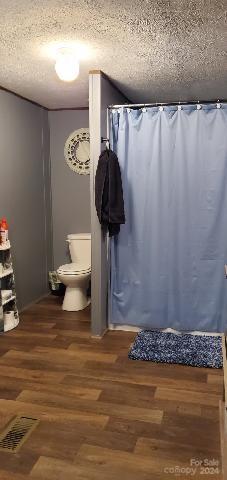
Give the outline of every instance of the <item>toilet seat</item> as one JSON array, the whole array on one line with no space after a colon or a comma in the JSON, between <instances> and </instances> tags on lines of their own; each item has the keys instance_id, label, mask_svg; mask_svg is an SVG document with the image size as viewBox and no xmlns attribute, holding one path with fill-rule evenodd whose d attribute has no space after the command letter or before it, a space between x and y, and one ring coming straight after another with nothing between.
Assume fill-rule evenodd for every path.
<instances>
[{"instance_id":1,"label":"toilet seat","mask_svg":"<svg viewBox=\"0 0 227 480\"><path fill-rule=\"evenodd\" d=\"M57 272L60 274L69 275L77 275L89 273L91 272L91 266L84 264L82 264L78 262L79 263L73 263L67 264L60 266Z\"/></svg>"}]
</instances>

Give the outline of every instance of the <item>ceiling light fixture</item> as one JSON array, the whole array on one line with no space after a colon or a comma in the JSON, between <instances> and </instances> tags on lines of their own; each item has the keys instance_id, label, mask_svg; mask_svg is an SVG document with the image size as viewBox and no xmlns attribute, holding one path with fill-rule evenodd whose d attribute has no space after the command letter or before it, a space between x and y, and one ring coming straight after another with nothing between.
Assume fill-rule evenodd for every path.
<instances>
[{"instance_id":1,"label":"ceiling light fixture","mask_svg":"<svg viewBox=\"0 0 227 480\"><path fill-rule=\"evenodd\" d=\"M78 76L79 74L79 63L78 58L75 52L71 49L66 47L63 47L58 50L56 57L55 70L59 78L63 81L67 82L71 82L75 80Z\"/></svg>"}]
</instances>

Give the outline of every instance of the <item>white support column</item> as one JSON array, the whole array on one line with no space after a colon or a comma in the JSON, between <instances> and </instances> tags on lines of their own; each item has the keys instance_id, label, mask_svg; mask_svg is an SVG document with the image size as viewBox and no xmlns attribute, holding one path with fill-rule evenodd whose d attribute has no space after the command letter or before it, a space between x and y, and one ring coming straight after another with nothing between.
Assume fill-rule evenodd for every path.
<instances>
[{"instance_id":1,"label":"white support column","mask_svg":"<svg viewBox=\"0 0 227 480\"><path fill-rule=\"evenodd\" d=\"M101 227L97 217L95 205L95 175L98 161L101 151L101 73L90 73L89 78L89 108L90 142L90 154L91 166L90 177L91 199L91 223L92 245L92 261L91 284L92 299L91 306L91 334L94 336L100 336L105 332L107 319L107 262L106 241L103 237Z\"/></svg>"},{"instance_id":2,"label":"white support column","mask_svg":"<svg viewBox=\"0 0 227 480\"><path fill-rule=\"evenodd\" d=\"M108 77L100 71L91 71L89 75L89 117L90 139L90 155L91 165L90 178L91 200L91 212L92 260L91 283L91 336L102 336L105 332L107 328L108 310L108 272L107 243L97 217L95 205L95 175L99 157L102 149L101 142L101 136L106 137L107 133L107 120L106 116L107 108L110 104L117 103L124 103L128 101L114 85L109 81Z\"/></svg>"}]
</instances>

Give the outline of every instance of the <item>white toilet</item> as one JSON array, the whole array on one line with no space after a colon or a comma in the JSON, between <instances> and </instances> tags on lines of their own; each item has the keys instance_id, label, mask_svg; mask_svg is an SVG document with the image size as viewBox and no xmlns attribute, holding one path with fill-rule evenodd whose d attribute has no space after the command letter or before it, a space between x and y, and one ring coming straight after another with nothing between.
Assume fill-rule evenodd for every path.
<instances>
[{"instance_id":1,"label":"white toilet","mask_svg":"<svg viewBox=\"0 0 227 480\"><path fill-rule=\"evenodd\" d=\"M66 290L62 307L65 311L78 311L83 309L91 302L87 295L87 292L91 275L91 234L72 234L67 236L67 242L69 243L69 247L72 263L60 266L57 271L60 281L66 286Z\"/></svg>"}]
</instances>

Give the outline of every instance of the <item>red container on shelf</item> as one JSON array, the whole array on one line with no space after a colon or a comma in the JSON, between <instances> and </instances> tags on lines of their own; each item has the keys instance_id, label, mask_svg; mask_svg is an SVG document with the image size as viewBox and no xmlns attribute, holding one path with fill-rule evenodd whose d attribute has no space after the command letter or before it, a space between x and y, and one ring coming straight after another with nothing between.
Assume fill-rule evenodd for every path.
<instances>
[{"instance_id":1,"label":"red container on shelf","mask_svg":"<svg viewBox=\"0 0 227 480\"><path fill-rule=\"evenodd\" d=\"M2 220L0 222L0 244L3 244L7 242L8 240L8 224L6 218L2 218Z\"/></svg>"}]
</instances>

